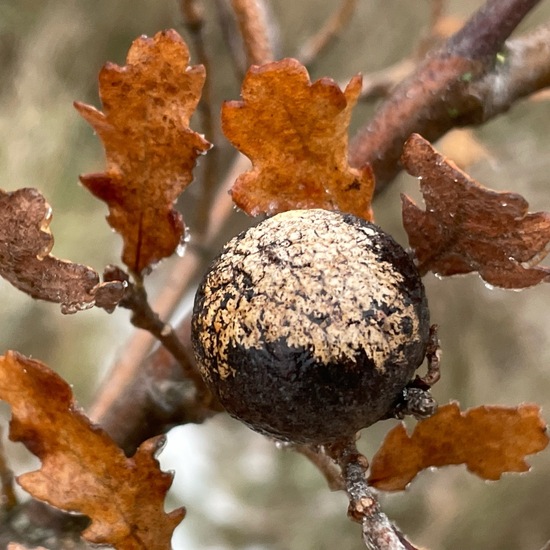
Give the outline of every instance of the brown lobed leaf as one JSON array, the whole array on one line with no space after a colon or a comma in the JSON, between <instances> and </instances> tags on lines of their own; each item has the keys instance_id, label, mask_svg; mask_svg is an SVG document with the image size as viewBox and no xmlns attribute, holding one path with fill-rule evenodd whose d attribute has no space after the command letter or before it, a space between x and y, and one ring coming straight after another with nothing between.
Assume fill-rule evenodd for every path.
<instances>
[{"instance_id":1,"label":"brown lobed leaf","mask_svg":"<svg viewBox=\"0 0 550 550\"><path fill-rule=\"evenodd\" d=\"M253 167L237 179L232 188L232 197L237 206L250 215L273 214L287 210L305 208L320 208L349 212L370 220L372 216L371 205L374 181L370 166L359 170L351 168L348 163L348 128L353 107L361 90L361 76L353 77L343 93L332 79L324 78L312 83L306 69L296 59L284 59L277 62L251 67L245 77L241 91L242 101L227 101L222 108L222 128L226 136L234 146L251 159Z\"/></svg>"},{"instance_id":2,"label":"brown lobed leaf","mask_svg":"<svg viewBox=\"0 0 550 550\"><path fill-rule=\"evenodd\" d=\"M477 271L487 283L504 288L517 289L532 286L549 279L550 269L536 265L545 257L550 246L550 214L544 212L528 213L528 202L517 193L492 191L482 186L442 156L421 136L414 134L406 142L401 160L409 174L419 177L426 210L421 210L407 195L402 195L403 221L411 246L415 251L421 273L429 271L445 276Z\"/></svg>"},{"instance_id":3,"label":"brown lobed leaf","mask_svg":"<svg viewBox=\"0 0 550 550\"><path fill-rule=\"evenodd\" d=\"M107 203L109 207L108 223L122 236L124 244L122 258L125 264L136 273L140 273L151 265L172 254L180 243L184 228L181 215L172 208L177 196L193 181L192 173L197 157L210 149L210 144L198 134L189 129L189 120L199 101L205 78L205 71L203 65L189 66L189 50L182 38L173 30L157 33L153 38L141 37L134 41L128 53L126 65L121 67L112 63L106 64L99 73L99 89L104 113L91 106L76 102L74 106L94 129L102 141L105 149L107 167L104 173L82 175L80 180L94 195Z\"/></svg>"},{"instance_id":4,"label":"brown lobed leaf","mask_svg":"<svg viewBox=\"0 0 550 550\"><path fill-rule=\"evenodd\" d=\"M0 275L17 288L35 298L61 304L62 313L71 313L97 305L111 311L123 297L125 286L120 280L100 283L98 274L89 267L56 258L49 254L55 242L49 228L51 217L51 208L39 191L31 188L26 188L11 192L0 191Z\"/></svg>"},{"instance_id":5,"label":"brown lobed leaf","mask_svg":"<svg viewBox=\"0 0 550 550\"><path fill-rule=\"evenodd\" d=\"M165 514L164 499L172 481L172 475L161 471L154 456L165 438L153 438L143 443L132 458L127 458L122 451L101 428L92 424L75 404L69 385L44 364L24 357L14 352L9 352L0 358L0 398L8 402L13 410L10 426L10 439L21 442L43 462L40 469L17 477L19 484L33 496L61 509L87 515L93 520L83 534L85 539L95 544L110 544L120 550L138 549L159 550L169 548L173 530L184 516L184 508Z\"/></svg>"},{"instance_id":6,"label":"brown lobed leaf","mask_svg":"<svg viewBox=\"0 0 550 550\"><path fill-rule=\"evenodd\" d=\"M403 490L416 475L424 469L449 465L465 464L469 470L485 480L498 480L504 472L524 472L529 469L524 456L542 451L549 443L546 425L540 414L540 407L530 404L522 404L515 408L496 406L482 406L461 412L457 403L453 402L439 408L438 412L429 418L418 422L412 434L408 435L403 423L399 424L388 433L381 447L372 460L369 480L370 484L382 490L391 491Z\"/></svg>"}]
</instances>

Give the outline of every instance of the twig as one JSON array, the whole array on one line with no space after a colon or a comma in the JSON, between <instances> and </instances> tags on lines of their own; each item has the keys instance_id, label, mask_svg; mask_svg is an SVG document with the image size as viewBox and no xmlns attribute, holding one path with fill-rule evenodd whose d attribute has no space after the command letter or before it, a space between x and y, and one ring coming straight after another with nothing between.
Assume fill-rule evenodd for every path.
<instances>
[{"instance_id":1,"label":"twig","mask_svg":"<svg viewBox=\"0 0 550 550\"><path fill-rule=\"evenodd\" d=\"M478 111L470 115L474 123L480 124L506 111L518 100L546 87L550 86L550 22L538 27L525 36L510 40L506 43L495 69L484 78L472 84L470 92L484 98L481 107Z\"/></svg>"},{"instance_id":2,"label":"twig","mask_svg":"<svg viewBox=\"0 0 550 550\"><path fill-rule=\"evenodd\" d=\"M5 458L4 446L3 446L1 438L2 434L0 430L0 490L1 488L0 497L0 516L2 516L18 505L18 500L14 488L14 478L13 473L9 467Z\"/></svg>"},{"instance_id":3,"label":"twig","mask_svg":"<svg viewBox=\"0 0 550 550\"><path fill-rule=\"evenodd\" d=\"M147 332L138 331L124 347L124 354L113 368L99 392L90 412L90 417L97 421L129 455L147 438L166 432L172 425L203 421L217 410L213 404L208 408L197 402L193 387L185 377L173 357L161 347L145 360L156 340ZM203 272L205 263L210 260L210 253L202 256L197 249L189 248L184 257L178 260L169 276L163 292L152 306L163 318L169 318L180 299L198 275ZM211 221L203 241L205 249L209 251L218 240L222 228L234 211L228 189L238 175L249 167L249 161L243 156L239 156L229 171L213 203ZM177 337L187 350L188 357L192 356L190 340L189 316L176 329Z\"/></svg>"},{"instance_id":4,"label":"twig","mask_svg":"<svg viewBox=\"0 0 550 550\"><path fill-rule=\"evenodd\" d=\"M349 498L348 517L362 525L363 540L368 550L419 550L410 544L382 511L379 503L374 492L369 486L365 474L368 468L368 461L357 449L354 442L348 442L341 445L336 445L327 448L327 452L340 466L345 483L345 488Z\"/></svg>"},{"instance_id":5,"label":"twig","mask_svg":"<svg viewBox=\"0 0 550 550\"><path fill-rule=\"evenodd\" d=\"M231 0L214 0L216 8L218 22L226 48L232 61L233 68L237 81L241 81L248 67L242 39L234 15L233 10L230 4Z\"/></svg>"},{"instance_id":6,"label":"twig","mask_svg":"<svg viewBox=\"0 0 550 550\"><path fill-rule=\"evenodd\" d=\"M441 358L441 350L438 333L439 327L438 325L432 325L430 328L428 344L426 354L428 368L427 373L419 379L429 388L433 386L440 380L441 374L440 370Z\"/></svg>"},{"instance_id":7,"label":"twig","mask_svg":"<svg viewBox=\"0 0 550 550\"><path fill-rule=\"evenodd\" d=\"M263 0L231 0L232 6L238 23L246 54L248 65L266 63L272 61L274 57L270 39L269 24Z\"/></svg>"},{"instance_id":8,"label":"twig","mask_svg":"<svg viewBox=\"0 0 550 550\"><path fill-rule=\"evenodd\" d=\"M297 445L290 448L303 455L307 458L317 467L324 477L331 491L345 490L346 488L341 470L334 460L326 454L324 448L316 448L306 445Z\"/></svg>"},{"instance_id":9,"label":"twig","mask_svg":"<svg viewBox=\"0 0 550 550\"><path fill-rule=\"evenodd\" d=\"M103 425L107 418L112 418L109 410L138 376L138 372L142 363L155 345L156 340L150 333L143 331L137 331L126 344L123 350L123 355L119 357L100 389L89 412L90 419ZM209 260L209 255L203 256L190 246L183 257L177 260L169 275L161 293L153 303L152 308L161 318L169 319L181 298L187 291L192 281L203 271L205 262ZM222 227L233 213L233 205L228 192L229 185L236 179L238 174L247 169L249 162L245 157L239 156L230 170L220 189L217 193L212 206L210 223L206 235L202 238L204 248L210 249L217 240Z\"/></svg>"},{"instance_id":10,"label":"twig","mask_svg":"<svg viewBox=\"0 0 550 550\"><path fill-rule=\"evenodd\" d=\"M200 33L204 25L204 12L201 0L179 0L180 11L187 27L190 32L194 34L196 33ZM200 38L201 42L202 38Z\"/></svg>"},{"instance_id":11,"label":"twig","mask_svg":"<svg viewBox=\"0 0 550 550\"><path fill-rule=\"evenodd\" d=\"M488 0L485 5L480 8L457 33L450 37L444 48L451 54L474 59L491 59L499 52L505 41L524 18L541 0Z\"/></svg>"},{"instance_id":12,"label":"twig","mask_svg":"<svg viewBox=\"0 0 550 550\"><path fill-rule=\"evenodd\" d=\"M375 72L369 73L364 75L362 89L360 97L361 101L367 102L387 97L391 91L417 68L419 62L429 50L440 44L446 36L442 36L437 27L438 23L442 16L443 8L443 0L432 0L431 5L431 12L429 24L427 31L420 41L415 50L410 57L404 58L390 66Z\"/></svg>"},{"instance_id":13,"label":"twig","mask_svg":"<svg viewBox=\"0 0 550 550\"><path fill-rule=\"evenodd\" d=\"M146 291L141 280L131 284L119 306L132 310L131 321L134 326L147 331L155 337L172 355L182 369L184 377L192 381L197 390L199 399L209 399L209 393L198 371L189 356L188 351L179 339L170 324L163 322L158 315L154 312L149 303Z\"/></svg>"},{"instance_id":14,"label":"twig","mask_svg":"<svg viewBox=\"0 0 550 550\"><path fill-rule=\"evenodd\" d=\"M365 546L370 550L417 550L391 522L381 510L375 494L368 484L366 474L368 467L368 461L357 449L354 442L344 442L323 448L315 448L305 445L295 446L291 449L304 455L318 468L325 478L331 490L346 490L349 500L348 517L362 525L362 533Z\"/></svg>"},{"instance_id":15,"label":"twig","mask_svg":"<svg viewBox=\"0 0 550 550\"><path fill-rule=\"evenodd\" d=\"M361 101L367 102L387 97L393 88L405 78L412 73L417 66L417 61L412 58L406 58L390 66L375 72L369 73L363 77L362 89L360 97Z\"/></svg>"},{"instance_id":16,"label":"twig","mask_svg":"<svg viewBox=\"0 0 550 550\"><path fill-rule=\"evenodd\" d=\"M120 389L118 397L104 413L101 419L102 426L123 450L128 456L132 456L140 444L145 440L168 431L171 427L188 423L201 423L221 410L216 402L206 403L198 399L194 384L187 378L173 356L164 347L159 346L154 353L135 370L134 377L126 386ZM186 322L179 326L177 336L191 357L190 334L190 324Z\"/></svg>"},{"instance_id":17,"label":"twig","mask_svg":"<svg viewBox=\"0 0 550 550\"><path fill-rule=\"evenodd\" d=\"M86 543L81 537L81 532L89 525L90 520L84 516L68 514L36 500L28 500L12 508L0 523L0 549L9 548L9 543L16 542L23 545L25 549L35 549L43 544L45 548L54 549L91 550L91 546Z\"/></svg>"},{"instance_id":18,"label":"twig","mask_svg":"<svg viewBox=\"0 0 550 550\"><path fill-rule=\"evenodd\" d=\"M298 57L304 65L311 64L318 56L338 35L350 20L356 8L357 0L342 0L339 6L316 34L309 38L300 50Z\"/></svg>"},{"instance_id":19,"label":"twig","mask_svg":"<svg viewBox=\"0 0 550 550\"><path fill-rule=\"evenodd\" d=\"M206 80L202 92L199 107L202 119L202 131L212 143L219 143L219 133L213 112L211 65L207 51L204 36L204 11L201 0L180 0L180 10L194 43L198 60L206 69ZM202 175L201 190L196 211L193 229L199 235L203 235L209 224L211 208L218 176L219 158L218 149L214 146L202 161Z\"/></svg>"},{"instance_id":20,"label":"twig","mask_svg":"<svg viewBox=\"0 0 550 550\"><path fill-rule=\"evenodd\" d=\"M412 74L426 54L430 50L441 44L444 39L448 38L449 34L444 35L438 25L442 18L444 0L432 0L431 7L430 18L428 28L419 42L411 56L403 59L390 66L375 72L365 74L363 78L363 84L360 99L362 101L367 102L387 97L396 85Z\"/></svg>"},{"instance_id":21,"label":"twig","mask_svg":"<svg viewBox=\"0 0 550 550\"><path fill-rule=\"evenodd\" d=\"M358 131L350 145L350 162L354 167L370 163L376 175L378 192L400 172L399 158L404 141L413 132L420 133L429 140L435 140L454 127L478 122L479 116L468 117L468 113L479 113L486 98L473 96L471 90L473 85L494 70L496 57L503 47L506 39L523 18L540 0L488 0L484 6L456 33L435 51L431 52L412 75L400 84L380 107L371 121Z\"/></svg>"}]
</instances>

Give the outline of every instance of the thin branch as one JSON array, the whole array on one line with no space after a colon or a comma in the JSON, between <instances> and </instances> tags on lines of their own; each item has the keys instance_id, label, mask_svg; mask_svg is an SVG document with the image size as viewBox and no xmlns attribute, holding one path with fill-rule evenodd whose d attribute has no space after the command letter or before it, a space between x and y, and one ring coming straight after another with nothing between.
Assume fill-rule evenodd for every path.
<instances>
[{"instance_id":1,"label":"thin branch","mask_svg":"<svg viewBox=\"0 0 550 550\"><path fill-rule=\"evenodd\" d=\"M366 477L366 472L368 468L368 461L363 455L359 453L354 442L349 442L327 447L327 452L340 466L345 483L345 488L349 498L348 517L362 525L363 542L368 550L418 550L406 540L381 509L375 493L368 484Z\"/></svg>"},{"instance_id":2,"label":"thin branch","mask_svg":"<svg viewBox=\"0 0 550 550\"><path fill-rule=\"evenodd\" d=\"M187 378L173 356L164 347L159 346L151 356L140 364L133 377L126 386L120 389L117 398L104 413L101 419L102 426L123 450L128 456L132 456L140 444L145 440L168 431L171 427L188 423L201 423L222 409L214 402L206 403L198 399L194 384ZM190 340L190 323L184 322L177 328L177 336L190 356L192 355Z\"/></svg>"},{"instance_id":3,"label":"thin branch","mask_svg":"<svg viewBox=\"0 0 550 550\"><path fill-rule=\"evenodd\" d=\"M232 61L233 68L237 81L241 81L248 67L244 50L242 38L239 32L237 23L229 0L214 0L216 8L218 22L223 40L226 46L227 51Z\"/></svg>"},{"instance_id":4,"label":"thin branch","mask_svg":"<svg viewBox=\"0 0 550 550\"><path fill-rule=\"evenodd\" d=\"M450 35L443 35L441 29L438 28L442 17L444 0L432 0L431 5L430 18L428 28L423 35L411 56L400 60L392 65L378 71L363 75L363 82L360 100L367 102L387 97L393 89L416 69L420 60L423 59L427 52L432 49L441 44L441 42ZM341 85L342 88L346 85Z\"/></svg>"},{"instance_id":5,"label":"thin branch","mask_svg":"<svg viewBox=\"0 0 550 550\"><path fill-rule=\"evenodd\" d=\"M18 505L18 501L14 487L14 476L6 461L4 447L1 440L2 434L0 430L0 517L4 516L5 514Z\"/></svg>"},{"instance_id":6,"label":"thin branch","mask_svg":"<svg viewBox=\"0 0 550 550\"><path fill-rule=\"evenodd\" d=\"M373 101L378 99L387 97L395 86L404 80L407 76L411 74L417 66L417 61L412 58L406 58L392 65L378 71L367 74L363 78L362 88L360 96L360 100L366 102Z\"/></svg>"},{"instance_id":7,"label":"thin branch","mask_svg":"<svg viewBox=\"0 0 550 550\"><path fill-rule=\"evenodd\" d=\"M525 36L510 40L506 43L495 69L480 80L470 85L470 93L482 98L481 109L469 115L473 123L480 124L508 110L516 101L532 94L550 85L550 22L537 28Z\"/></svg>"},{"instance_id":8,"label":"thin branch","mask_svg":"<svg viewBox=\"0 0 550 550\"><path fill-rule=\"evenodd\" d=\"M199 105L202 121L202 130L211 142L218 143L219 132L213 112L211 65L206 46L204 34L204 9L201 0L180 0L179 5L184 21L193 41L198 60L204 67L206 72L206 79L203 88ZM202 161L202 175L201 188L193 228L198 235L204 234L209 224L211 207L218 178L219 159L218 148L213 147Z\"/></svg>"},{"instance_id":9,"label":"thin branch","mask_svg":"<svg viewBox=\"0 0 550 550\"><path fill-rule=\"evenodd\" d=\"M331 491L345 490L346 486L340 468L331 457L326 454L324 448L316 448L306 445L298 445L291 447L291 449L303 455L316 466L324 477Z\"/></svg>"},{"instance_id":10,"label":"thin branch","mask_svg":"<svg viewBox=\"0 0 550 550\"><path fill-rule=\"evenodd\" d=\"M231 0L232 6L238 23L246 54L248 65L257 65L269 62L274 59L273 51L270 39L269 22L267 16L267 10L264 4L263 0Z\"/></svg>"},{"instance_id":11,"label":"thin branch","mask_svg":"<svg viewBox=\"0 0 550 550\"><path fill-rule=\"evenodd\" d=\"M212 403L208 408L198 401L193 385L183 376L183 372L174 359L164 348L159 347L147 358L156 341L149 332L137 331L124 348L124 354L115 365L101 388L91 409L89 416L103 427L128 454L132 454L140 443L152 436L164 433L174 425L192 422L199 423L219 410ZM193 283L203 272L206 264L210 260L226 222L234 213L233 204L227 191L238 175L251 165L246 157L239 155L229 171L214 201L211 214L211 221L203 241L203 250L189 246L184 257L178 260L172 270L161 294L154 302L153 308L163 318L170 318L177 304ZM176 335L187 351L188 357L192 358L190 339L190 320L188 316L176 329ZM202 250L209 251L205 255Z\"/></svg>"},{"instance_id":12,"label":"thin branch","mask_svg":"<svg viewBox=\"0 0 550 550\"><path fill-rule=\"evenodd\" d=\"M428 54L413 74L399 85L380 107L371 121L358 131L350 145L350 162L354 167L370 163L376 175L378 192L400 172L399 159L403 144L411 133L417 132L432 141L440 137L453 127L479 122L479 112L483 107L484 98L472 95L472 87L495 69L495 59L504 46L504 41L521 20L540 0L488 0L484 6L457 32L440 47ZM468 118L469 113L478 113L473 117Z\"/></svg>"},{"instance_id":13,"label":"thin branch","mask_svg":"<svg viewBox=\"0 0 550 550\"><path fill-rule=\"evenodd\" d=\"M362 533L365 546L370 550L417 550L391 522L387 516L382 512L374 491L369 487L366 476L369 464L366 458L358 452L354 442L344 442L320 448L314 448L310 446L303 445L291 447L295 451L301 453L307 458L318 468L325 478L331 490L346 490L349 500L348 517L362 525Z\"/></svg>"},{"instance_id":14,"label":"thin branch","mask_svg":"<svg viewBox=\"0 0 550 550\"><path fill-rule=\"evenodd\" d=\"M446 48L450 54L473 59L484 59L494 57L502 47L505 41L524 18L541 0L488 0L468 21L461 30L456 33L447 41Z\"/></svg>"},{"instance_id":15,"label":"thin branch","mask_svg":"<svg viewBox=\"0 0 550 550\"><path fill-rule=\"evenodd\" d=\"M194 363L190 358L189 350L184 346L171 326L161 320L158 314L154 312L149 303L147 293L140 280L137 284L131 283L119 306L132 310L131 322L134 326L147 331L151 334L169 351L180 366L183 372L183 376L193 383L197 391L199 400L205 399L209 401L211 397Z\"/></svg>"},{"instance_id":16,"label":"thin branch","mask_svg":"<svg viewBox=\"0 0 550 550\"><path fill-rule=\"evenodd\" d=\"M334 41L349 22L352 17L357 5L357 0L341 0L340 5L316 34L309 38L299 51L298 58L304 65L311 64L318 57L322 50L328 47L330 43Z\"/></svg>"},{"instance_id":17,"label":"thin branch","mask_svg":"<svg viewBox=\"0 0 550 550\"><path fill-rule=\"evenodd\" d=\"M195 33L199 33L202 29L204 25L204 12L201 0L179 0L180 11L187 27L190 32Z\"/></svg>"},{"instance_id":18,"label":"thin branch","mask_svg":"<svg viewBox=\"0 0 550 550\"><path fill-rule=\"evenodd\" d=\"M0 522L0 549L8 548L9 543L16 542L29 549L43 546L50 549L91 550L91 546L81 538L81 532L89 525L90 520L84 516L68 514L36 500L28 500L12 509Z\"/></svg>"}]
</instances>

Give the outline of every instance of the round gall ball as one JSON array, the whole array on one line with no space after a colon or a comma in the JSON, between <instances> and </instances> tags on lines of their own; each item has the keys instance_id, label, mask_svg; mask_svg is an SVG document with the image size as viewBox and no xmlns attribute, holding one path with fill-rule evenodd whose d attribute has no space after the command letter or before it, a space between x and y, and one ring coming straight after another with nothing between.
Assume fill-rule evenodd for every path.
<instances>
[{"instance_id":1,"label":"round gall ball","mask_svg":"<svg viewBox=\"0 0 550 550\"><path fill-rule=\"evenodd\" d=\"M322 444L350 438L359 430L379 420L389 411L424 359L429 335L429 314L423 284L411 259L402 247L378 227L351 215L322 210L297 210L276 215L233 238L214 262L200 285L196 296L193 315L193 344L198 365L206 382L228 412L255 430L285 441Z\"/></svg>"}]
</instances>

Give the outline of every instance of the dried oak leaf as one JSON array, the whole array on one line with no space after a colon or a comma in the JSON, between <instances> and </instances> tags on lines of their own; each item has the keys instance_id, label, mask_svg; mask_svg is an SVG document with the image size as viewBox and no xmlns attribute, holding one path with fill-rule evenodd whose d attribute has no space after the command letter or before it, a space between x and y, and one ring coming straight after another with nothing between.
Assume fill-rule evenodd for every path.
<instances>
[{"instance_id":1,"label":"dried oak leaf","mask_svg":"<svg viewBox=\"0 0 550 550\"><path fill-rule=\"evenodd\" d=\"M80 180L94 195L109 205L108 223L123 237L123 262L137 274L173 253L181 241L184 227L181 215L173 209L174 201L193 179L192 173L197 157L209 149L210 145L203 137L189 129L189 120L199 101L205 78L205 71L203 65L189 66L189 51L183 39L173 30L157 33L153 38L141 37L134 41L128 53L126 66L107 63L99 73L99 90L104 113L91 106L76 102L75 107L97 133L104 145L107 167L104 173L81 175Z\"/></svg>"},{"instance_id":2,"label":"dried oak leaf","mask_svg":"<svg viewBox=\"0 0 550 550\"><path fill-rule=\"evenodd\" d=\"M373 174L369 166L359 170L350 167L348 163L348 128L353 107L361 90L361 76L353 77L343 93L332 79L324 78L312 83L306 69L296 59L284 59L277 62L251 67L245 77L241 91L242 101L226 101L222 109L222 130L231 143L252 161L253 169L238 177L232 188L232 197L237 206L250 215L273 214L287 210L305 208L320 208L349 212L370 220L372 216L371 202L374 185Z\"/></svg>"},{"instance_id":3,"label":"dried oak leaf","mask_svg":"<svg viewBox=\"0 0 550 550\"><path fill-rule=\"evenodd\" d=\"M123 297L125 286L120 280L100 283L98 274L89 267L56 258L50 255L54 240L49 228L51 217L51 209L43 196L36 189L26 188L11 192L0 191L0 275L17 288L35 298L61 304L62 313L71 313L97 305L111 311Z\"/></svg>"},{"instance_id":4,"label":"dried oak leaf","mask_svg":"<svg viewBox=\"0 0 550 550\"><path fill-rule=\"evenodd\" d=\"M439 408L438 412L430 418L418 422L410 437L403 424L399 424L388 433L381 447L372 460L369 481L373 486L386 491L403 490L418 473L426 468L460 464L465 464L470 471L486 480L498 480L504 472L523 472L529 469L524 459L526 455L541 452L549 443L545 422L540 415L540 409L537 405L524 404L514 408L498 406L482 406L461 412L457 403L451 403Z\"/></svg>"},{"instance_id":5,"label":"dried oak leaf","mask_svg":"<svg viewBox=\"0 0 550 550\"><path fill-rule=\"evenodd\" d=\"M445 276L477 271L487 283L504 288L525 288L547 280L550 275L550 269L535 265L545 257L550 246L550 214L542 212L528 213L528 202L517 193L492 191L479 184L441 155L421 136L414 134L406 142L401 160L409 174L419 177L426 210L421 210L407 195L402 195L403 220L410 244L416 253L419 269L423 274L429 271Z\"/></svg>"},{"instance_id":6,"label":"dried oak leaf","mask_svg":"<svg viewBox=\"0 0 550 550\"><path fill-rule=\"evenodd\" d=\"M83 533L84 539L97 544L111 544L119 550L141 549L158 550L169 548L173 530L184 516L184 508L165 514L163 501L172 482L172 474L160 471L155 455L164 438L154 438L143 443L132 458L127 458L122 451L101 428L92 424L75 404L69 385L44 364L24 357L14 352L9 352L0 359L0 399L7 401L13 410L10 426L10 439L24 443L30 451L41 459L42 465L39 470L18 476L18 481L23 488L35 497L61 509L85 514L91 518L91 524Z\"/></svg>"}]
</instances>

